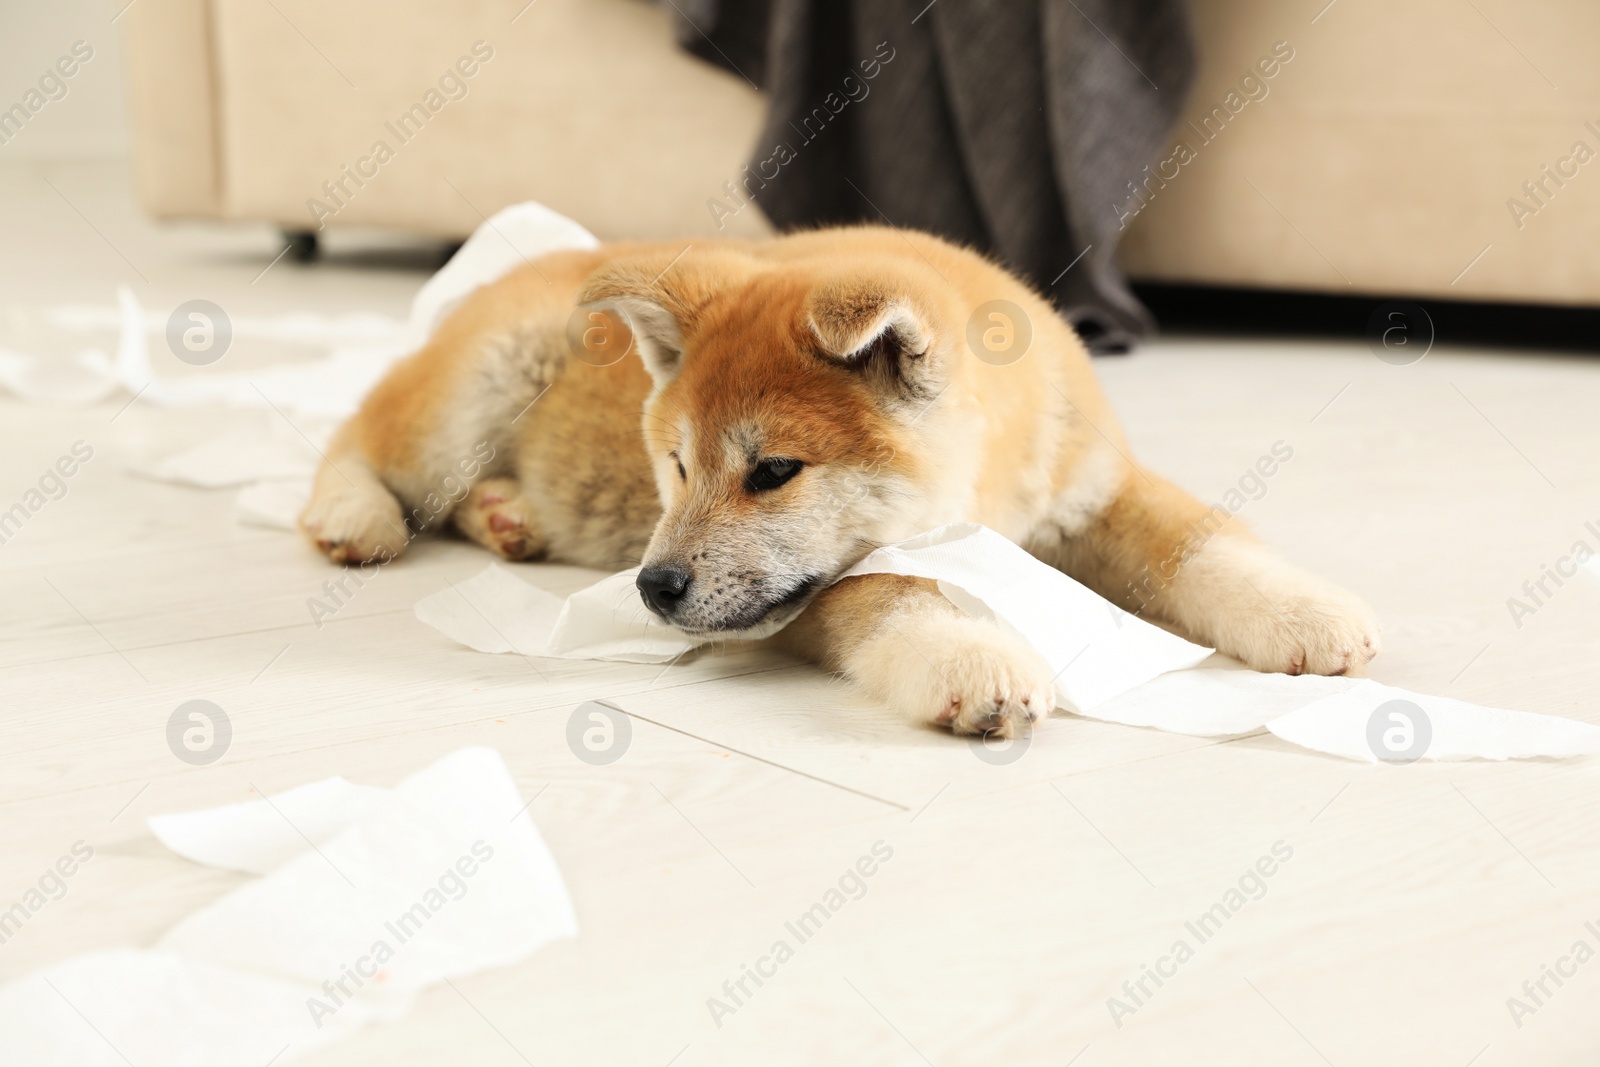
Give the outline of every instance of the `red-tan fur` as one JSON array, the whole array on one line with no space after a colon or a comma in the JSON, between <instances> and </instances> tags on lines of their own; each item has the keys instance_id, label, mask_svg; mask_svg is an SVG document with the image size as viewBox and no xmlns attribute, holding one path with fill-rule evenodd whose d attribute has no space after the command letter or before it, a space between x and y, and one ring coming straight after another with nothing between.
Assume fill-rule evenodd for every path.
<instances>
[{"instance_id":1,"label":"red-tan fur","mask_svg":"<svg viewBox=\"0 0 1600 1067\"><path fill-rule=\"evenodd\" d=\"M418 530L446 523L508 559L542 558L603 568L671 563L694 575L675 622L691 631L759 639L793 619L775 640L843 675L911 719L964 731L1012 733L1052 709L1050 672L1027 646L992 623L962 615L925 581L876 575L827 584L868 550L952 521L983 522L1104 595L1267 672L1358 672L1377 650L1379 625L1361 600L1276 558L1239 527L1134 462L1078 338L1043 299L990 261L926 235L865 227L816 231L757 244L621 245L549 255L476 292L452 313L425 348L395 368L336 437L301 522L307 536L337 563L395 556ZM1004 366L978 359L968 347L967 322L981 305L999 299L1021 308L1033 331L1025 356ZM746 481L755 462L769 456L804 462L792 482L758 493Z\"/></svg>"}]
</instances>

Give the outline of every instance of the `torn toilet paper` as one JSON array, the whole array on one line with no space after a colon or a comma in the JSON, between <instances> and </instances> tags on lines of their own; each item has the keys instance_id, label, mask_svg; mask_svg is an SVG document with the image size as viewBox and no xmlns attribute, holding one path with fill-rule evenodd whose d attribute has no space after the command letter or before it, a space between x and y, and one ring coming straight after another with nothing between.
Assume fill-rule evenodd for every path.
<instances>
[{"instance_id":1,"label":"torn toilet paper","mask_svg":"<svg viewBox=\"0 0 1600 1067\"><path fill-rule=\"evenodd\" d=\"M236 521L243 525L288 531L295 531L297 517L310 497L312 481L309 476L294 478L256 481L242 488L235 499L234 512Z\"/></svg>"},{"instance_id":2,"label":"torn toilet paper","mask_svg":"<svg viewBox=\"0 0 1600 1067\"><path fill-rule=\"evenodd\" d=\"M1060 571L1037 560L1009 539L979 524L950 524L906 541L875 550L843 574L842 578L875 573L893 573L935 580L941 593L969 615L992 619L1026 639L1052 668L1058 707L1081 712L1168 671L1194 666L1211 655L1213 649L1194 644L1124 611Z\"/></svg>"},{"instance_id":3,"label":"torn toilet paper","mask_svg":"<svg viewBox=\"0 0 1600 1067\"><path fill-rule=\"evenodd\" d=\"M150 351L148 319L132 291L123 286L117 291L120 324L117 351L111 371L115 383L142 403L174 408L208 406L270 410L286 418L336 420L348 415L390 366L421 343L404 323L387 318L389 333L370 327L360 340L335 344L323 358L279 363L250 370L229 371L214 367L176 377L157 373ZM285 320L298 320L304 316L286 315Z\"/></svg>"},{"instance_id":4,"label":"torn toilet paper","mask_svg":"<svg viewBox=\"0 0 1600 1067\"><path fill-rule=\"evenodd\" d=\"M1088 717L1128 725L1145 726L1196 736L1237 736L1264 730L1310 750L1371 762L1409 763L1418 760L1564 758L1600 752L1600 727L1556 716L1481 707L1463 701L1404 690L1366 679L1264 674L1243 670L1183 670L1161 676L1085 713Z\"/></svg>"},{"instance_id":5,"label":"torn toilet paper","mask_svg":"<svg viewBox=\"0 0 1600 1067\"><path fill-rule=\"evenodd\" d=\"M146 314L130 290L119 289L116 316L119 338L115 360L90 350L71 362L52 363L0 349L0 386L28 400L61 403L93 403L121 390L161 407L212 406L264 409L285 420L296 437L238 431L199 443L173 456L134 459L129 468L146 477L205 488L242 485L235 509L241 522L290 530L309 495L309 486L296 498L292 495L314 471L317 459L314 450L397 360L422 345L445 316L471 292L542 255L564 249L594 249L600 242L582 226L535 201L508 206L484 222L443 268L432 276L414 296L409 323L374 315L347 316L337 322L303 314L237 320L254 335L300 342L315 341L320 329L337 342L324 358L234 372L216 370L173 378L155 372L147 336L164 325ZM67 326L108 326L107 314L97 309L73 309Z\"/></svg>"},{"instance_id":6,"label":"torn toilet paper","mask_svg":"<svg viewBox=\"0 0 1600 1067\"><path fill-rule=\"evenodd\" d=\"M427 338L462 299L476 289L499 279L520 265L557 250L590 250L599 247L600 241L579 223L537 202L528 201L506 207L480 225L447 264L427 281L413 298L410 326L416 335Z\"/></svg>"},{"instance_id":7,"label":"torn toilet paper","mask_svg":"<svg viewBox=\"0 0 1600 1067\"><path fill-rule=\"evenodd\" d=\"M324 358L280 363L247 371L208 370L174 377L156 373L148 338L168 329L166 317L146 313L129 288L118 288L116 308L56 308L45 314L53 327L76 332L115 330L119 336L114 358L93 347L57 361L0 347L0 388L26 401L77 406L101 402L121 391L159 407L207 405L254 408L275 407L291 416L345 418L395 360L415 350L463 297L521 264L556 250L597 248L599 241L582 226L535 201L508 206L484 222L447 264L427 281L414 297L409 323L373 313L332 317L303 313L229 317L229 335L327 347Z\"/></svg>"},{"instance_id":8,"label":"torn toilet paper","mask_svg":"<svg viewBox=\"0 0 1600 1067\"><path fill-rule=\"evenodd\" d=\"M113 366L104 351L90 348L67 360L47 361L31 355L0 347L0 387L20 398L36 402L69 406L87 406L107 399L119 389Z\"/></svg>"},{"instance_id":9,"label":"torn toilet paper","mask_svg":"<svg viewBox=\"0 0 1600 1067\"><path fill-rule=\"evenodd\" d=\"M420 620L473 650L490 653L512 652L527 656L648 663L667 662L704 643L660 622L644 608L634 583L637 570L615 574L564 599L524 583L499 566L492 565L480 574L418 601L413 610Z\"/></svg>"},{"instance_id":10,"label":"torn toilet paper","mask_svg":"<svg viewBox=\"0 0 1600 1067\"><path fill-rule=\"evenodd\" d=\"M1452 699L1414 693L1362 679L1264 674L1240 669L1193 669L1213 653L1123 611L990 529L965 523L946 526L871 553L841 577L890 572L935 580L942 593L967 614L992 619L1027 641L1052 667L1058 707L1090 718L1199 736L1238 736L1263 730L1310 750L1372 762L1577 756L1600 751L1600 727L1552 716L1485 708ZM503 568L492 566L474 578L431 596L415 605L418 618L466 646L486 652L646 662L669 660L701 643L652 619L634 590L635 570L611 576L565 600L523 583Z\"/></svg>"},{"instance_id":11,"label":"torn toilet paper","mask_svg":"<svg viewBox=\"0 0 1600 1067\"><path fill-rule=\"evenodd\" d=\"M292 427L279 423L264 430L254 427L240 427L214 438L158 459L135 457L124 463L129 472L148 479L204 488L251 486L265 482L304 481L309 492L309 481L318 459L317 445L300 436Z\"/></svg>"},{"instance_id":12,"label":"torn toilet paper","mask_svg":"<svg viewBox=\"0 0 1600 1067\"><path fill-rule=\"evenodd\" d=\"M577 935L576 919L563 881L498 753L486 748L463 748L386 790L329 779L257 801L149 820L153 831L169 848L200 863L265 874L183 920L149 950L117 949L78 956L0 987L0 1063L48 1067L205 1064L209 1067L252 1067L288 1061L372 1021L397 1017L429 986L519 961L550 941Z\"/></svg>"},{"instance_id":13,"label":"torn toilet paper","mask_svg":"<svg viewBox=\"0 0 1600 1067\"><path fill-rule=\"evenodd\" d=\"M967 613L992 619L1028 639L1052 667L1057 705L1074 712L1091 708L1162 673L1195 665L1213 653L1122 611L1061 572L1043 564L994 531L974 524L951 524L913 539L873 551L840 578L876 573L911 575L937 580L941 592ZM414 611L420 620L474 650L564 658L605 659L632 662L664 662L706 642L661 623L642 603L635 585L636 569L613 575L563 600L519 580L502 568L493 565L476 576L417 602Z\"/></svg>"},{"instance_id":14,"label":"torn toilet paper","mask_svg":"<svg viewBox=\"0 0 1600 1067\"><path fill-rule=\"evenodd\" d=\"M248 801L200 811L152 816L147 821L153 835L174 853L202 864L261 875L268 874L312 846L319 846L382 805L391 796L392 790L353 784L339 776L295 787L264 800Z\"/></svg>"}]
</instances>

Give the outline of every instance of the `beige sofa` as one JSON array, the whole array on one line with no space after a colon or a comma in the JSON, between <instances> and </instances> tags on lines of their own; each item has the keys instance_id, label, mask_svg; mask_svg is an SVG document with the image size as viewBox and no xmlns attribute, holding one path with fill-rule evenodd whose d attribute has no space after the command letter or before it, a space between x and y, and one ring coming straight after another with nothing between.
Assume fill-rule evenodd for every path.
<instances>
[{"instance_id":1,"label":"beige sofa","mask_svg":"<svg viewBox=\"0 0 1600 1067\"><path fill-rule=\"evenodd\" d=\"M706 205L742 167L760 125L762 97L743 80L684 55L672 43L667 9L635 0L390 0L323 5L312 0L142 0L126 14L140 196L155 216L269 220L290 230L369 225L460 238L501 205L538 198L607 238L766 233L767 225L753 208L718 223ZM1333 0L1197 0L1195 14L1202 68L1182 125L1127 200L1104 208L1127 219L1124 260L1135 279L1334 292L1600 305L1600 161L1600 71L1584 53L1600 35L1600 6L1565 0L1524 8L1502 0Z\"/></svg>"},{"instance_id":2,"label":"beige sofa","mask_svg":"<svg viewBox=\"0 0 1600 1067\"><path fill-rule=\"evenodd\" d=\"M451 237L468 235L489 213L512 202L535 198L577 219L604 238L668 238L712 229L705 202L736 174L758 129L763 103L753 87L674 48L664 10L632 0L341 0L141 0L125 15L138 178L142 202L157 216L268 220L296 230L330 226L377 226ZM755 210L729 218L724 232L749 236L768 232ZM372 150L381 141L393 155L380 164ZM337 210L325 215L310 200Z\"/></svg>"}]
</instances>

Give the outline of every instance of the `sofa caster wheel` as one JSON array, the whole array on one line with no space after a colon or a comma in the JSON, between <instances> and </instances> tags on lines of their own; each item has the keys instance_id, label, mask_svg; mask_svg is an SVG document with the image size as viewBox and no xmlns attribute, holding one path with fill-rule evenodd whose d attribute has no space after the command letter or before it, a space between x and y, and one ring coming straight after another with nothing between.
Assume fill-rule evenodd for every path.
<instances>
[{"instance_id":1,"label":"sofa caster wheel","mask_svg":"<svg viewBox=\"0 0 1600 1067\"><path fill-rule=\"evenodd\" d=\"M282 238L288 245L288 257L297 262L304 263L313 261L319 256L319 241L315 232L311 231L285 229L281 231Z\"/></svg>"}]
</instances>

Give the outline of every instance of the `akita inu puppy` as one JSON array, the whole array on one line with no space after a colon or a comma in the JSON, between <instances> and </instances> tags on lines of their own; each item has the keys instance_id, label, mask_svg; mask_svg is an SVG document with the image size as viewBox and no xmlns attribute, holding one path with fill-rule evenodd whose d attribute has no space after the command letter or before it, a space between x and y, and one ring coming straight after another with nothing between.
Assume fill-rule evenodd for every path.
<instances>
[{"instance_id":1,"label":"akita inu puppy","mask_svg":"<svg viewBox=\"0 0 1600 1067\"><path fill-rule=\"evenodd\" d=\"M393 558L420 528L447 515L462 534L512 561L538 558L613 570L640 563L637 585L648 608L686 633L758 639L789 623L774 640L838 673L914 721L1008 736L1053 709L1051 672L1027 644L991 622L963 615L927 581L883 574L832 582L869 550L957 520L985 524L1128 610L1146 614L1263 672L1341 674L1360 670L1378 649L1379 623L1362 600L1279 559L1227 518L1135 463L1077 336L1045 300L991 261L927 235L867 226L809 232L761 243L622 245L550 254L471 294L419 352L395 367L334 439L300 526L335 563Z\"/></svg>"}]
</instances>

